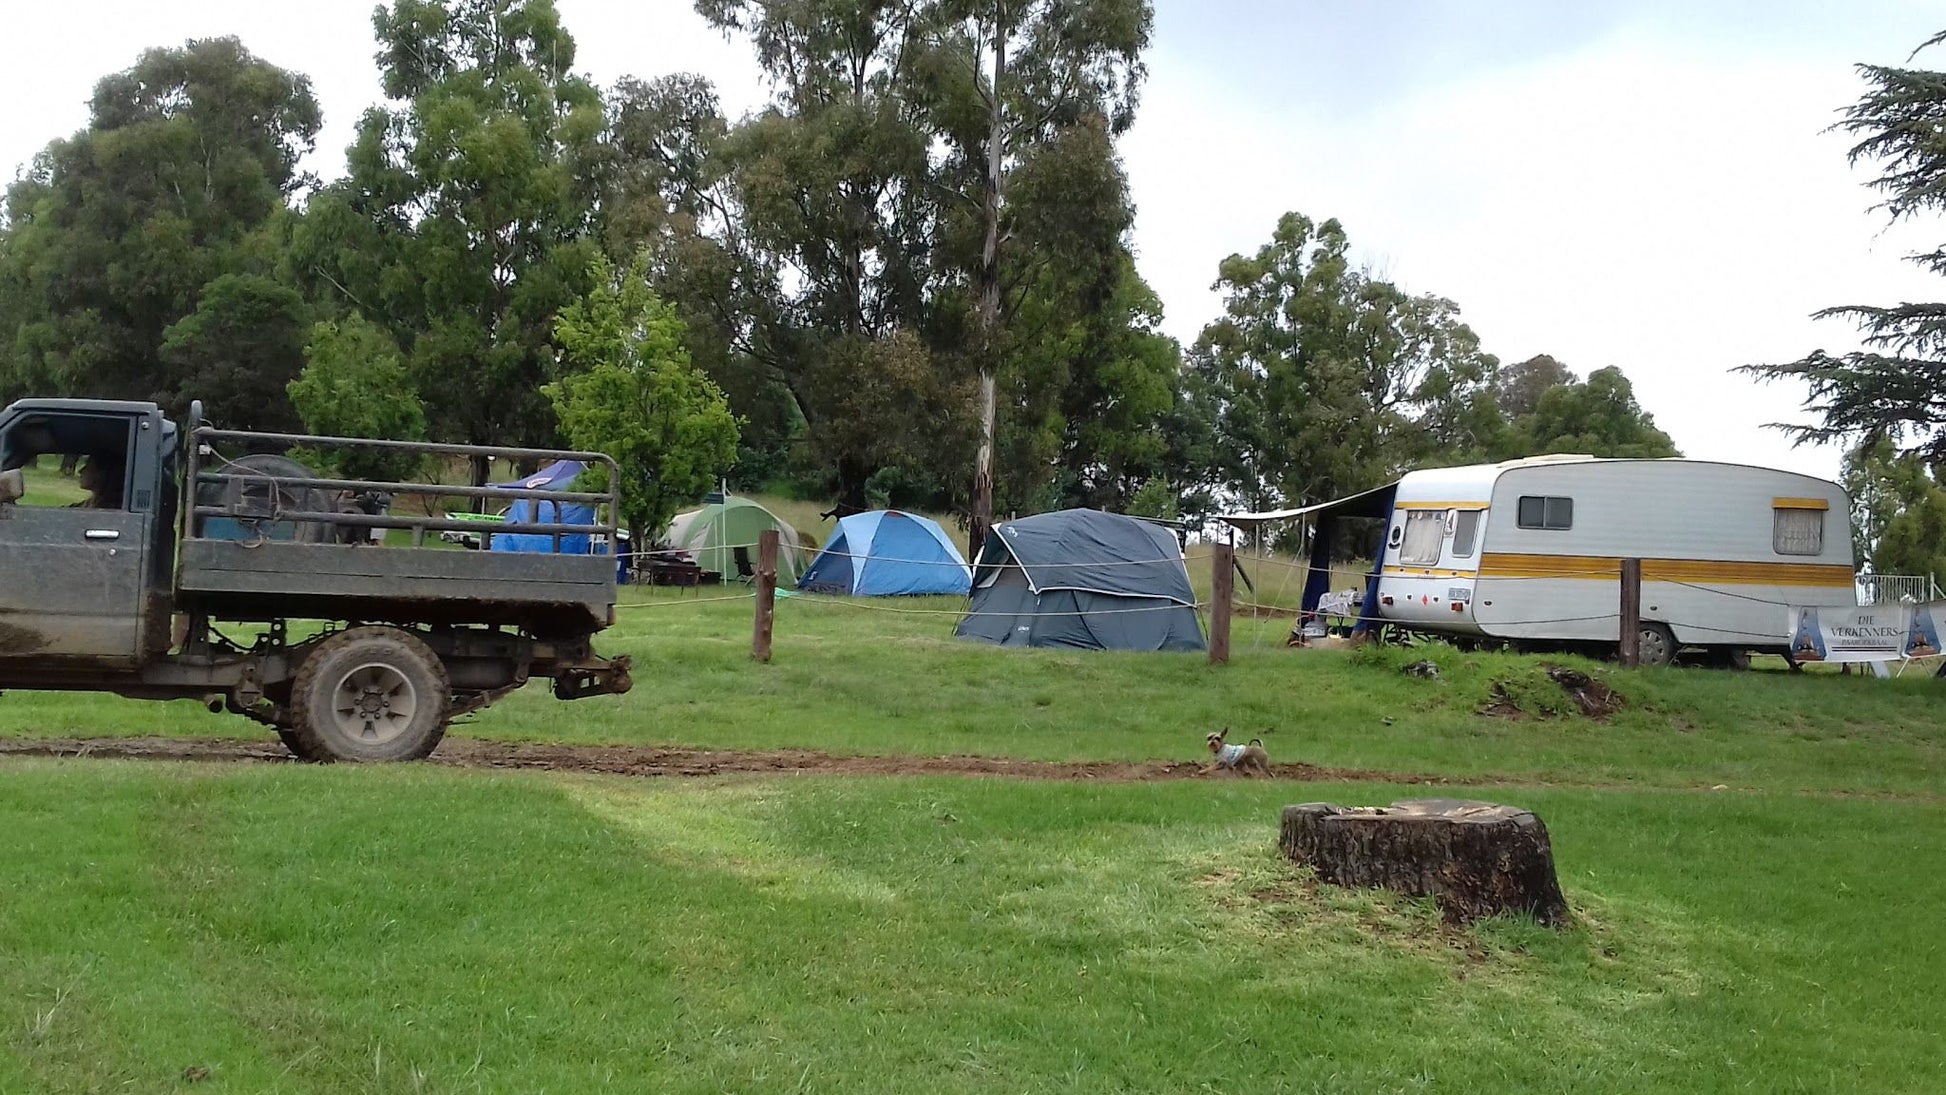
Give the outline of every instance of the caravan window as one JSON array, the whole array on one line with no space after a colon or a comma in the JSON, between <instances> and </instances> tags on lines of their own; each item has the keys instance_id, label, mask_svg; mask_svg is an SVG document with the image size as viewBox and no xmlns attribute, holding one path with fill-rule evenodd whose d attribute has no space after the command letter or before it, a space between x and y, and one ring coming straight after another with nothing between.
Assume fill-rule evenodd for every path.
<instances>
[{"instance_id":1,"label":"caravan window","mask_svg":"<svg viewBox=\"0 0 1946 1095\"><path fill-rule=\"evenodd\" d=\"M1521 496L1518 501L1517 527L1532 529L1565 530L1572 528L1573 520L1573 499L1566 497Z\"/></svg>"},{"instance_id":2,"label":"caravan window","mask_svg":"<svg viewBox=\"0 0 1946 1095\"><path fill-rule=\"evenodd\" d=\"M1438 562L1444 537L1444 510L1415 510L1408 513L1400 556L1400 563L1410 566L1429 566Z\"/></svg>"},{"instance_id":3,"label":"caravan window","mask_svg":"<svg viewBox=\"0 0 1946 1095\"><path fill-rule=\"evenodd\" d=\"M1455 516L1452 556L1458 560L1473 557L1477 532L1483 513L1478 510L1461 510Z\"/></svg>"},{"instance_id":4,"label":"caravan window","mask_svg":"<svg viewBox=\"0 0 1946 1095\"><path fill-rule=\"evenodd\" d=\"M1774 509L1773 546L1777 554L1817 556L1822 553L1825 511L1821 509L1780 507Z\"/></svg>"}]
</instances>

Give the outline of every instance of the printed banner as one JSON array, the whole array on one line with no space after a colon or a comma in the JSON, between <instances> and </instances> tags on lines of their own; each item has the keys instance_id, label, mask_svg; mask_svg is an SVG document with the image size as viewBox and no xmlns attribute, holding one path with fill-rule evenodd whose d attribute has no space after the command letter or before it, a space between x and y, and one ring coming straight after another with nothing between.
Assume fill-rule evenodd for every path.
<instances>
[{"instance_id":1,"label":"printed banner","mask_svg":"<svg viewBox=\"0 0 1946 1095\"><path fill-rule=\"evenodd\" d=\"M1827 662L1831 663L1896 661L1908 655L1910 627L1913 612L1908 605L1879 605L1859 607L1817 607L1793 609L1791 655L1797 662Z\"/></svg>"},{"instance_id":2,"label":"printed banner","mask_svg":"<svg viewBox=\"0 0 1946 1095\"><path fill-rule=\"evenodd\" d=\"M1909 658L1920 658L1937 656L1946 651L1941 642L1942 632L1946 632L1946 602L1933 602L1926 604L1912 606L1905 656Z\"/></svg>"}]
</instances>

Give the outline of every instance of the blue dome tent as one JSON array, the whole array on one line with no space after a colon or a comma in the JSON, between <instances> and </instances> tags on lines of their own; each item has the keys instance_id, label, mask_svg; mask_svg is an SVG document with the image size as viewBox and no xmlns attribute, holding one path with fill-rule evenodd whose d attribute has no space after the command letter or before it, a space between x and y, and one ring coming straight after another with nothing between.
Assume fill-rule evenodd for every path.
<instances>
[{"instance_id":1,"label":"blue dome tent","mask_svg":"<svg viewBox=\"0 0 1946 1095\"><path fill-rule=\"evenodd\" d=\"M970 571L960 553L939 525L926 517L890 510L864 512L841 518L835 533L797 583L800 590L867 596L923 595L966 595L970 588Z\"/></svg>"}]
</instances>

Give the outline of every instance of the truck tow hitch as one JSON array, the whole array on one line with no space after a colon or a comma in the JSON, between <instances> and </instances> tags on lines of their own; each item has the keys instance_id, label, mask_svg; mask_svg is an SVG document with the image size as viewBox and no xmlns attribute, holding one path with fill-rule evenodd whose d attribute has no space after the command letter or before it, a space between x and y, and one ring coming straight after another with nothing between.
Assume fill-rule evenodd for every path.
<instances>
[{"instance_id":1,"label":"truck tow hitch","mask_svg":"<svg viewBox=\"0 0 1946 1095\"><path fill-rule=\"evenodd\" d=\"M578 667L569 671L558 672L554 679L554 694L559 699L568 700L600 695L618 695L626 693L632 688L632 658L622 654L596 667Z\"/></svg>"}]
</instances>

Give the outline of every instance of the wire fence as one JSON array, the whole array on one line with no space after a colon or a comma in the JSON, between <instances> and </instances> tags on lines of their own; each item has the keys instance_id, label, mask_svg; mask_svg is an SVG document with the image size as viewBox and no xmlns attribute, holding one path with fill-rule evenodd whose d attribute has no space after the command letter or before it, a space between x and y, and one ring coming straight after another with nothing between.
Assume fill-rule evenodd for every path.
<instances>
[{"instance_id":1,"label":"wire fence","mask_svg":"<svg viewBox=\"0 0 1946 1095\"><path fill-rule=\"evenodd\" d=\"M1121 617L1151 613L1195 613L1208 635L1214 627L1214 602L1203 599L1088 609L1032 609L1028 611L983 611L962 594L957 605L888 605L877 599L806 591L788 597L787 603L809 603L821 611L841 609L890 617L949 618L962 623L976 618L1069 617ZM1618 610L1576 615L1538 615L1490 620L1496 636L1477 635L1482 640L1503 640L1596 646L1617 642L1609 629L1585 624L1618 624L1624 615ZM1362 605L1355 603L1344 613L1305 611L1281 599L1299 575L1308 580L1320 571L1345 576L1347 570L1272 558L1257 558L1254 564L1267 564L1279 572L1279 583L1269 598L1239 597L1230 604L1236 613L1261 620L1295 620L1289 635L1295 637L1306 619L1324 618L1349 622L1362 617ZM1783 613L1779 613L1779 629L1727 626L1723 619L1706 622L1689 617L1658 617L1651 621L1686 636L1689 643L1720 648L1784 648L1789 641ZM1798 609L1803 603L1729 589L1708 583L1656 578L1650 581L1732 601L1777 609ZM1185 556L1178 555L1080 564L1023 564L1013 559L993 566L1015 566L1024 570L1059 570L1073 566L1153 566L1167 564L1188 570ZM657 609L752 600L755 591L722 597L683 597L626 602L620 609ZM1457 574L1431 578L1451 578L1457 582L1545 582L1606 577L1589 574L1527 574L1523 576L1494 576L1490 574ZM951 560L928 560L822 548L827 556L875 562L972 569ZM1373 623L1437 635L1440 630L1393 618L1375 617ZM1248 629L1258 649L1272 641L1280 630L1259 624ZM1568 634L1553 636L1521 636L1535 628L1568 628ZM658 548L644 552L630 552L636 556L663 556L696 548ZM705 550L761 548L761 542L744 545L716 545ZM1719 636L1715 643L1696 636Z\"/></svg>"},{"instance_id":2,"label":"wire fence","mask_svg":"<svg viewBox=\"0 0 1946 1095\"><path fill-rule=\"evenodd\" d=\"M1038 616L1045 617L1089 617L1191 610L1203 615L1213 606L1208 600L1189 603L1172 600L1163 604L1069 610L982 611L968 607L919 607L876 603L877 599L812 593L789 596L788 603L842 608L896 615L965 618ZM1511 629L1620 620L1620 611L1574 615L1493 619L1489 625L1496 629ZM749 601L757 595L754 591L725 596L665 598L622 602L617 607L624 610L688 606ZM1747 628L1729 628L1676 618L1652 620L1675 629L1760 637L1768 634ZM1266 617L1281 619L1295 614L1290 609L1247 601L1235 601L1233 607L1270 609ZM1379 616L1377 623L1413 630L1412 622ZM1329 617L1346 621L1359 619L1355 613ZM1782 602L1764 602L1787 607L1801 607Z\"/></svg>"}]
</instances>

